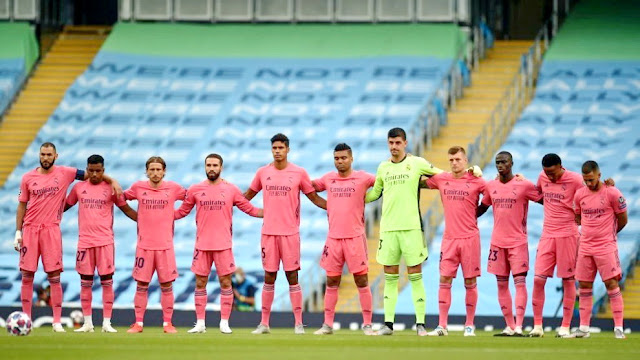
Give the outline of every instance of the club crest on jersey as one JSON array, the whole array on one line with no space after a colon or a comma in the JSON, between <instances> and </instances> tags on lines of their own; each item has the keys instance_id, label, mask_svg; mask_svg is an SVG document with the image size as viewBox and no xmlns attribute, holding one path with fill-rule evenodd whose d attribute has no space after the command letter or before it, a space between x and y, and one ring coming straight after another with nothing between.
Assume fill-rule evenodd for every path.
<instances>
[{"instance_id":1,"label":"club crest on jersey","mask_svg":"<svg viewBox=\"0 0 640 360\"><path fill-rule=\"evenodd\" d=\"M600 199L600 204L602 207L605 203L605 198L601 196Z\"/></svg>"},{"instance_id":2,"label":"club crest on jersey","mask_svg":"<svg viewBox=\"0 0 640 360\"><path fill-rule=\"evenodd\" d=\"M220 192L220 198L221 196L224 200L225 196L225 192L223 191Z\"/></svg>"},{"instance_id":3,"label":"club crest on jersey","mask_svg":"<svg viewBox=\"0 0 640 360\"><path fill-rule=\"evenodd\" d=\"M411 170L411 168L410 164L407 164L406 166L406 170L409 171Z\"/></svg>"},{"instance_id":4,"label":"club crest on jersey","mask_svg":"<svg viewBox=\"0 0 640 360\"><path fill-rule=\"evenodd\" d=\"M54 177L54 182L57 186L59 183L59 181L57 177L55 179Z\"/></svg>"},{"instance_id":5,"label":"club crest on jersey","mask_svg":"<svg viewBox=\"0 0 640 360\"><path fill-rule=\"evenodd\" d=\"M565 184L564 184L562 185L561 186L562 190L565 191L566 191L567 188Z\"/></svg>"}]
</instances>

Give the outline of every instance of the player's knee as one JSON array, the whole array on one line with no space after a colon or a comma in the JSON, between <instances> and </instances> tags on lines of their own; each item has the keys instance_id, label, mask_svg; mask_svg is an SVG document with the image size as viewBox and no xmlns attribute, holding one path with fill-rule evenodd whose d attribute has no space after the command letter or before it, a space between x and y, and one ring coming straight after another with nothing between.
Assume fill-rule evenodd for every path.
<instances>
[{"instance_id":1,"label":"player's knee","mask_svg":"<svg viewBox=\"0 0 640 360\"><path fill-rule=\"evenodd\" d=\"M579 281L579 287L582 289L592 289L593 285L593 283L591 282ZM606 281L605 284L606 286Z\"/></svg>"},{"instance_id":2,"label":"player's knee","mask_svg":"<svg viewBox=\"0 0 640 360\"><path fill-rule=\"evenodd\" d=\"M265 270L265 275L264 280L266 284L274 284L276 280L277 276L277 272L266 272Z\"/></svg>"},{"instance_id":3,"label":"player's knee","mask_svg":"<svg viewBox=\"0 0 640 360\"><path fill-rule=\"evenodd\" d=\"M341 276L328 276L327 279L327 286L330 287L338 287L340 284L341 280Z\"/></svg>"},{"instance_id":4,"label":"player's knee","mask_svg":"<svg viewBox=\"0 0 640 360\"><path fill-rule=\"evenodd\" d=\"M203 276L196 276L196 288L198 289L202 289L206 288L208 278ZM222 276L220 279L222 284Z\"/></svg>"},{"instance_id":5,"label":"player's knee","mask_svg":"<svg viewBox=\"0 0 640 360\"><path fill-rule=\"evenodd\" d=\"M619 284L617 278L614 278L604 281L607 290L613 290L619 287Z\"/></svg>"},{"instance_id":6,"label":"player's knee","mask_svg":"<svg viewBox=\"0 0 640 360\"><path fill-rule=\"evenodd\" d=\"M399 274L399 266L397 265L385 265L384 268L384 273L387 274Z\"/></svg>"},{"instance_id":7,"label":"player's knee","mask_svg":"<svg viewBox=\"0 0 640 360\"><path fill-rule=\"evenodd\" d=\"M160 287L163 288L171 288L172 286L173 281L169 281L171 282L160 283Z\"/></svg>"},{"instance_id":8,"label":"player's knee","mask_svg":"<svg viewBox=\"0 0 640 360\"><path fill-rule=\"evenodd\" d=\"M292 271L288 272L285 272L288 282L290 285L294 285L298 284L298 272L296 271Z\"/></svg>"},{"instance_id":9,"label":"player's knee","mask_svg":"<svg viewBox=\"0 0 640 360\"><path fill-rule=\"evenodd\" d=\"M453 279L453 277L447 276L440 276L440 283L446 283L451 284Z\"/></svg>"},{"instance_id":10,"label":"player's knee","mask_svg":"<svg viewBox=\"0 0 640 360\"><path fill-rule=\"evenodd\" d=\"M474 277L472 278L465 278L464 281L465 285L472 285L476 283L476 278Z\"/></svg>"},{"instance_id":11,"label":"player's knee","mask_svg":"<svg viewBox=\"0 0 640 360\"><path fill-rule=\"evenodd\" d=\"M219 277L220 285L221 288L230 288L232 283L231 278L231 274L223 276L221 276ZM206 278L205 280L204 287L206 287Z\"/></svg>"},{"instance_id":12,"label":"player's knee","mask_svg":"<svg viewBox=\"0 0 640 360\"><path fill-rule=\"evenodd\" d=\"M139 287L148 288L149 284L148 282L137 281L137 286Z\"/></svg>"},{"instance_id":13,"label":"player's knee","mask_svg":"<svg viewBox=\"0 0 640 360\"><path fill-rule=\"evenodd\" d=\"M93 281L93 275L80 275L81 280L89 281ZM102 277L101 278L102 280Z\"/></svg>"},{"instance_id":14,"label":"player's knee","mask_svg":"<svg viewBox=\"0 0 640 360\"><path fill-rule=\"evenodd\" d=\"M57 271L48 272L47 274L48 278L50 278L60 276L61 272L60 270L55 270Z\"/></svg>"},{"instance_id":15,"label":"player's knee","mask_svg":"<svg viewBox=\"0 0 640 360\"><path fill-rule=\"evenodd\" d=\"M107 281L112 279L113 275L114 274L109 274L105 275L101 275L100 278L101 281Z\"/></svg>"},{"instance_id":16,"label":"player's knee","mask_svg":"<svg viewBox=\"0 0 640 360\"><path fill-rule=\"evenodd\" d=\"M368 285L368 278L367 274L362 274L364 275L354 275L354 280L356 284L356 286L360 288L367 287Z\"/></svg>"}]
</instances>

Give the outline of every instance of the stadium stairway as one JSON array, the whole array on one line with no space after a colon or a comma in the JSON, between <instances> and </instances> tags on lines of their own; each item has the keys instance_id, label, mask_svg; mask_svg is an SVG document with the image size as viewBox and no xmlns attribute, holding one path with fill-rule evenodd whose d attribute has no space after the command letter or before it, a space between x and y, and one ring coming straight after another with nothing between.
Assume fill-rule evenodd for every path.
<instances>
[{"instance_id":1,"label":"stadium stairway","mask_svg":"<svg viewBox=\"0 0 640 360\"><path fill-rule=\"evenodd\" d=\"M624 317L628 319L640 319L640 263L635 266L633 273L633 277L629 277L625 282L623 291L622 292L624 303ZM598 318L612 318L612 314L610 304L611 303L607 302L603 313L598 314Z\"/></svg>"},{"instance_id":2,"label":"stadium stairway","mask_svg":"<svg viewBox=\"0 0 640 360\"><path fill-rule=\"evenodd\" d=\"M57 38L48 52L38 64L14 103L9 109L0 126L0 188L4 185L7 178L19 162L27 148L31 143L40 129L47 121L62 99L67 89L79 75L83 73L104 42L110 30L108 27L84 26L66 26L63 31Z\"/></svg>"},{"instance_id":3,"label":"stadium stairway","mask_svg":"<svg viewBox=\"0 0 640 360\"><path fill-rule=\"evenodd\" d=\"M446 126L442 127L438 136L434 138L431 148L422 155L440 169L449 169L446 153L449 147L459 145L468 149L488 123L492 111L497 107L500 100L519 69L522 54L526 53L532 45L532 41L495 41L494 47L488 51L486 58L481 61L479 69L473 72L471 86L464 89L464 96L457 101L454 109L450 109ZM358 293L352 276L343 276L339 290L339 298L337 306L337 312L360 312ZM369 241L369 281L373 292L381 293L383 288L383 269L375 260L378 241L378 223ZM421 191L421 209L436 207L441 209L438 191ZM439 224L441 217L424 225L435 229ZM401 276L399 286L400 290L407 284L408 280L406 276ZM401 269L402 274L407 272ZM477 164L482 166L486 164Z\"/></svg>"},{"instance_id":4,"label":"stadium stairway","mask_svg":"<svg viewBox=\"0 0 640 360\"><path fill-rule=\"evenodd\" d=\"M423 156L437 167L445 170L449 169L447 151L450 147L458 145L469 149L485 126L490 124L490 115L498 105L500 100L519 69L522 54L527 52L532 43L531 41L495 41L493 49L488 50L486 58L481 61L478 69L471 73L471 86L464 89L464 96L457 101L455 107L448 112L446 126L442 127L438 136L434 138L431 148L425 151ZM442 206L437 191L421 191L421 209L433 207L441 210ZM425 226L437 227L442 217L437 217ZM482 167L486 164L476 164Z\"/></svg>"}]
</instances>

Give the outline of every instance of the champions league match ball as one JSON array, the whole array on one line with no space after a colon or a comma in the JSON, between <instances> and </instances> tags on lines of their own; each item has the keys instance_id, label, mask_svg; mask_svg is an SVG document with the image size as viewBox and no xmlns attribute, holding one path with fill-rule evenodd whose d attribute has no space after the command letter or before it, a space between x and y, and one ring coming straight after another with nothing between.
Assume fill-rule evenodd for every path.
<instances>
[{"instance_id":1,"label":"champions league match ball","mask_svg":"<svg viewBox=\"0 0 640 360\"><path fill-rule=\"evenodd\" d=\"M7 331L10 335L17 336L25 336L31 333L32 327L32 322L30 318L25 312L15 311L8 316L6 320L6 327Z\"/></svg>"},{"instance_id":2,"label":"champions league match ball","mask_svg":"<svg viewBox=\"0 0 640 360\"><path fill-rule=\"evenodd\" d=\"M74 328L78 328L82 326L84 322L84 317L82 312L78 310L75 310L71 312L69 316L73 323Z\"/></svg>"}]
</instances>

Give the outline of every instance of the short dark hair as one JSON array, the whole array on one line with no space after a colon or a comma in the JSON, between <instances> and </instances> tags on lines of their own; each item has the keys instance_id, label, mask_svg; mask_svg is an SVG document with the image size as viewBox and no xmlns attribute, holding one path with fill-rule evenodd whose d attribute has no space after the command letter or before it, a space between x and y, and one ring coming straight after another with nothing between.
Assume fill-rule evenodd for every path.
<instances>
[{"instance_id":1,"label":"short dark hair","mask_svg":"<svg viewBox=\"0 0 640 360\"><path fill-rule=\"evenodd\" d=\"M159 163L162 165L163 169L166 169L166 163L162 157L157 156L153 156L149 158L146 163L146 169L148 170L150 164L153 163Z\"/></svg>"},{"instance_id":2,"label":"short dark hair","mask_svg":"<svg viewBox=\"0 0 640 360\"><path fill-rule=\"evenodd\" d=\"M407 139L406 133L404 129L397 127L389 130L388 134L388 138L391 138L400 137L404 140L406 141Z\"/></svg>"},{"instance_id":3,"label":"short dark hair","mask_svg":"<svg viewBox=\"0 0 640 360\"><path fill-rule=\"evenodd\" d=\"M334 152L341 151L348 151L350 155L352 154L352 150L350 146L348 144L344 143L340 143L336 145L334 149Z\"/></svg>"},{"instance_id":4,"label":"short dark hair","mask_svg":"<svg viewBox=\"0 0 640 360\"><path fill-rule=\"evenodd\" d=\"M214 153L212 153L206 156L208 157L205 158L205 162L206 164L206 160L211 158L215 158L220 160L220 165L223 165L223 159L220 154Z\"/></svg>"},{"instance_id":5,"label":"short dark hair","mask_svg":"<svg viewBox=\"0 0 640 360\"><path fill-rule=\"evenodd\" d=\"M549 154L544 155L542 159L542 166L545 167L549 167L557 165L561 165L561 159L557 154L553 153L549 153Z\"/></svg>"},{"instance_id":6,"label":"short dark hair","mask_svg":"<svg viewBox=\"0 0 640 360\"><path fill-rule=\"evenodd\" d=\"M503 155L508 156L509 160L512 162L513 162L513 158L511 153L507 151L500 151L500 152L496 154L496 158L499 155Z\"/></svg>"},{"instance_id":7,"label":"short dark hair","mask_svg":"<svg viewBox=\"0 0 640 360\"><path fill-rule=\"evenodd\" d=\"M464 148L465 147L459 146L454 146L450 148L449 147L448 154L453 155L457 154L458 152L462 152L466 157L466 152Z\"/></svg>"},{"instance_id":8,"label":"short dark hair","mask_svg":"<svg viewBox=\"0 0 640 360\"><path fill-rule=\"evenodd\" d=\"M599 166L597 162L592 160L590 160L585 162L584 162L582 166L582 173L584 174L588 174L590 173L599 171Z\"/></svg>"},{"instance_id":9,"label":"short dark hair","mask_svg":"<svg viewBox=\"0 0 640 360\"><path fill-rule=\"evenodd\" d=\"M102 164L104 167L104 159L102 156L95 154L90 156L89 156L87 160L87 164Z\"/></svg>"},{"instance_id":10,"label":"short dark hair","mask_svg":"<svg viewBox=\"0 0 640 360\"><path fill-rule=\"evenodd\" d=\"M281 133L277 133L279 134L275 134L270 140L272 145L275 142L279 141L284 143L286 147L289 147L289 138L285 135Z\"/></svg>"},{"instance_id":11,"label":"short dark hair","mask_svg":"<svg viewBox=\"0 0 640 360\"><path fill-rule=\"evenodd\" d=\"M45 147L49 147L53 148L56 153L57 151L56 146L51 142L45 142L39 147L41 148Z\"/></svg>"}]
</instances>

